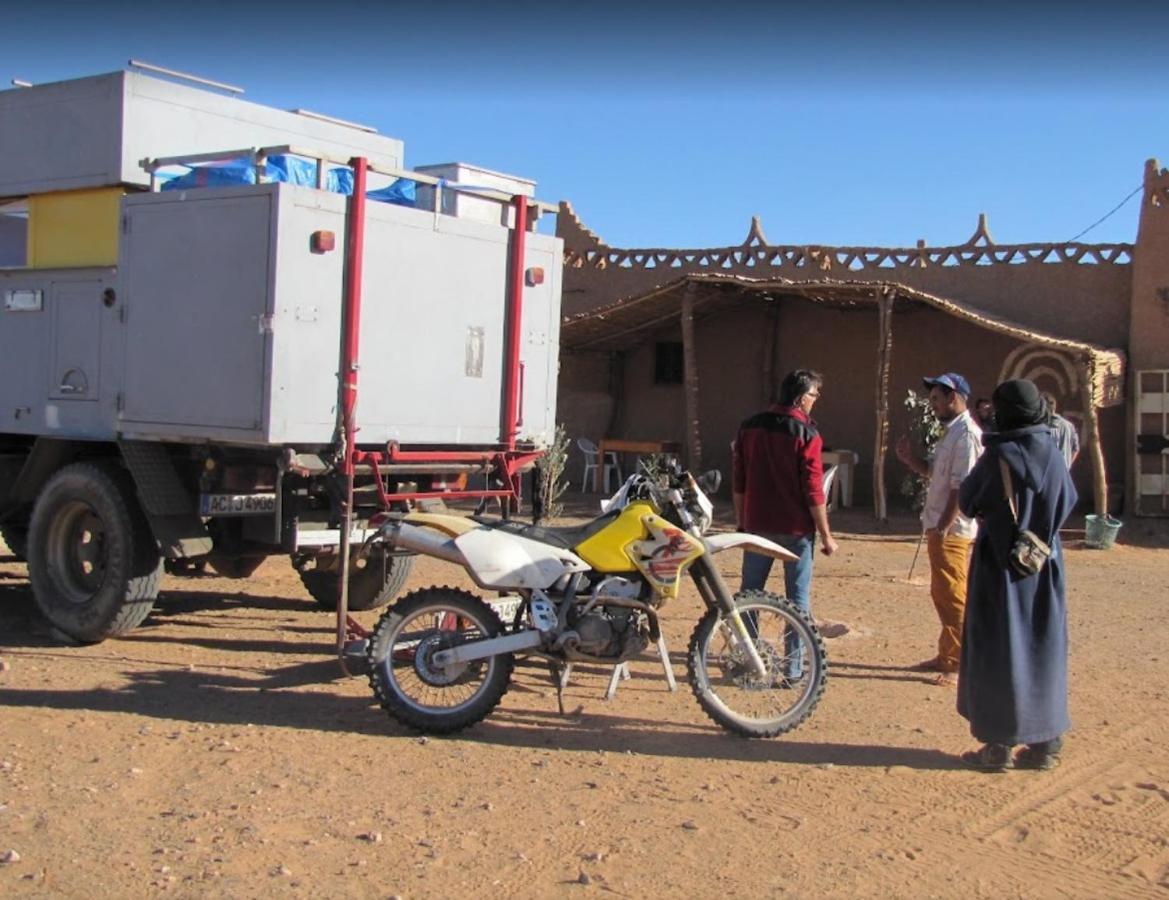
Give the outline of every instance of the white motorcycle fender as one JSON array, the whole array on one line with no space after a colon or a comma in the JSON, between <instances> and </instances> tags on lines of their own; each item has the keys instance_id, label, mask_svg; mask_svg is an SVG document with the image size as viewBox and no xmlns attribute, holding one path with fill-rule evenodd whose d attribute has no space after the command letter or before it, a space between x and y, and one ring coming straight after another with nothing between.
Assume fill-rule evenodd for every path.
<instances>
[{"instance_id":1,"label":"white motorcycle fender","mask_svg":"<svg viewBox=\"0 0 1169 900\"><path fill-rule=\"evenodd\" d=\"M710 552L714 554L733 548L738 548L768 556L778 560L791 562L798 561L799 557L786 549L771 541L753 534L733 532L708 536L704 539Z\"/></svg>"},{"instance_id":2,"label":"white motorcycle fender","mask_svg":"<svg viewBox=\"0 0 1169 900\"><path fill-rule=\"evenodd\" d=\"M590 565L569 551L516 535L508 534L489 528L477 528L455 537L454 543L465 559L465 563L475 581L484 587L522 589L546 589L565 574L589 571Z\"/></svg>"}]
</instances>

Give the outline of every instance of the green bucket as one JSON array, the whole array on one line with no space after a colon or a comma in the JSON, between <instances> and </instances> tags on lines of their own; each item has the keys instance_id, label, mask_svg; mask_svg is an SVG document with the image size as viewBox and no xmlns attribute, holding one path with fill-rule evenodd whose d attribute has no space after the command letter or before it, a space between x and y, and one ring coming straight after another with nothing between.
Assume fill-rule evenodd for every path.
<instances>
[{"instance_id":1,"label":"green bucket","mask_svg":"<svg viewBox=\"0 0 1169 900\"><path fill-rule=\"evenodd\" d=\"M1110 516L1086 515L1085 520L1085 546L1096 549L1108 549L1113 546L1122 523L1121 521Z\"/></svg>"}]
</instances>

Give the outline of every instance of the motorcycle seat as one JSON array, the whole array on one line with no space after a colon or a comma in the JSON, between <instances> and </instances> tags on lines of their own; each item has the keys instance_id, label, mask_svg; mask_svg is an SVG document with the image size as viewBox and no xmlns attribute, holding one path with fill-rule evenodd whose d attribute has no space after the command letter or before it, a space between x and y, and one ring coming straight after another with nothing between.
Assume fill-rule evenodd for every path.
<instances>
[{"instance_id":1,"label":"motorcycle seat","mask_svg":"<svg viewBox=\"0 0 1169 900\"><path fill-rule=\"evenodd\" d=\"M621 510L613 510L581 526L559 527L550 527L527 524L510 520L488 519L480 517L472 517L473 521L490 528L572 551L591 536L604 528L620 515Z\"/></svg>"}]
</instances>

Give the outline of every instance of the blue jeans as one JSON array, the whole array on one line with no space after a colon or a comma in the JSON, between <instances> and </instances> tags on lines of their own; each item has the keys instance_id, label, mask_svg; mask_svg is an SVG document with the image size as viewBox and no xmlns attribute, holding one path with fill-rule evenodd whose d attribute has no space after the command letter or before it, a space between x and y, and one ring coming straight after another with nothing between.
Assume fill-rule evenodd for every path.
<instances>
[{"instance_id":1,"label":"blue jeans","mask_svg":"<svg viewBox=\"0 0 1169 900\"><path fill-rule=\"evenodd\" d=\"M815 542L815 535L794 535L768 534L761 536L773 541L799 557L796 562L783 562L786 597L810 616L810 587L812 578ZM772 568L773 558L752 552L744 552L741 590L763 589ZM785 655L788 661L785 675L796 680L802 675L802 645L794 633L789 630L785 634Z\"/></svg>"}]
</instances>

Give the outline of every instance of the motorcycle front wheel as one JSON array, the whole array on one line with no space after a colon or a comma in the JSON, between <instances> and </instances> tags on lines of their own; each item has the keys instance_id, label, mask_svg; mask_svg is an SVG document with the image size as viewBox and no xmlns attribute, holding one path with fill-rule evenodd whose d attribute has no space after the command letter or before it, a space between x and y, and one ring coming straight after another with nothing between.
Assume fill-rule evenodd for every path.
<instances>
[{"instance_id":1,"label":"motorcycle front wheel","mask_svg":"<svg viewBox=\"0 0 1169 900\"><path fill-rule=\"evenodd\" d=\"M765 591L744 591L734 598L748 636L741 635L721 609L709 609L698 623L690 641L688 660L689 681L697 701L709 717L727 730L748 737L771 737L795 729L811 715L824 691L827 677L827 661L823 640L809 616L790 601ZM766 671L761 675L756 668L746 642L750 640Z\"/></svg>"},{"instance_id":2,"label":"motorcycle front wheel","mask_svg":"<svg viewBox=\"0 0 1169 900\"><path fill-rule=\"evenodd\" d=\"M510 653L440 668L432 662L435 653L462 644L501 635L503 627L492 607L471 593L447 587L432 587L413 592L401 598L380 618L369 643L370 683L383 708L399 721L420 731L443 734L459 731L483 719L497 706L508 689L514 661Z\"/></svg>"}]
</instances>

